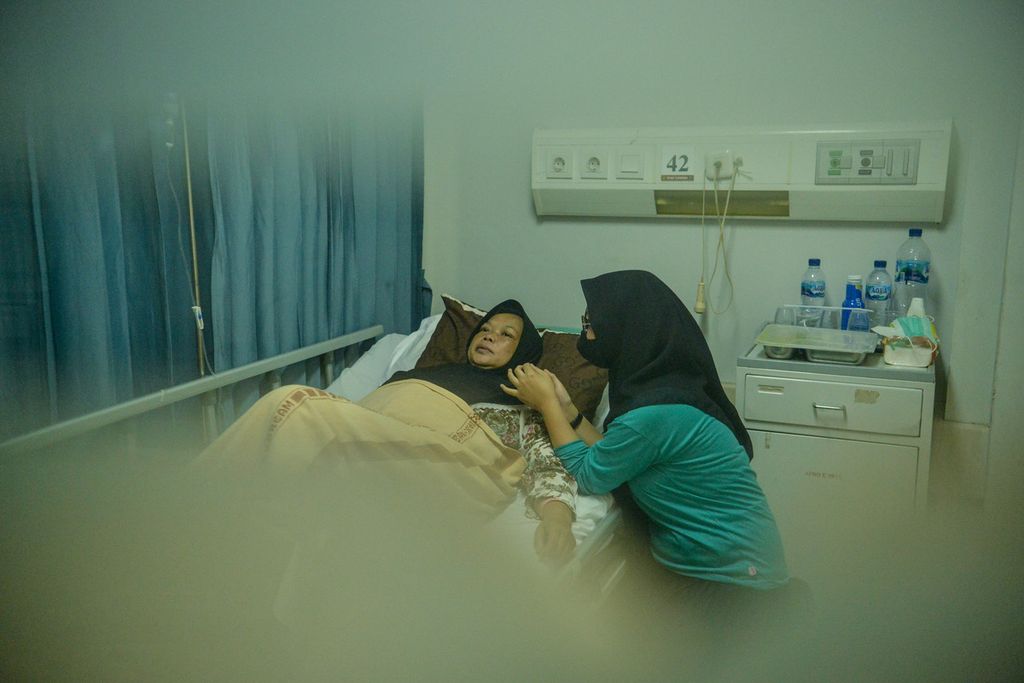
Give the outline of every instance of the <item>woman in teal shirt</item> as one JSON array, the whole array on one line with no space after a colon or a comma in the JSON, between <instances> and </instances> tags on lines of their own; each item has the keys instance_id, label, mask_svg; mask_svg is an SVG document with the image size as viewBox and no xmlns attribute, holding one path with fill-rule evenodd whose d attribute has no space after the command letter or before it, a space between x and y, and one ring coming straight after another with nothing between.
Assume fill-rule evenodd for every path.
<instances>
[{"instance_id":1,"label":"woman in teal shirt","mask_svg":"<svg viewBox=\"0 0 1024 683\"><path fill-rule=\"evenodd\" d=\"M707 614L721 614L721 606L755 602L789 583L781 540L773 515L749 462L752 451L749 437L733 405L725 395L703 334L684 304L661 280L646 271L619 271L581 282L587 306L578 347L583 357L608 370L610 410L602 434L580 415L555 376L528 363L509 371L508 392L541 412L558 455L583 492L597 494L619 489L623 483L647 522L651 555L675 580L676 591L691 605Z\"/></svg>"}]
</instances>

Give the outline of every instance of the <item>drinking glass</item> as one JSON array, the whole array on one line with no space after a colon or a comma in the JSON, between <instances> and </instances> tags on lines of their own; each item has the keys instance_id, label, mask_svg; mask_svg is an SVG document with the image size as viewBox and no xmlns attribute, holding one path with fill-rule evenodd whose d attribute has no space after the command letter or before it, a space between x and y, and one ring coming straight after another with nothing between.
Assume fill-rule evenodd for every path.
<instances>
[{"instance_id":1,"label":"drinking glass","mask_svg":"<svg viewBox=\"0 0 1024 683\"><path fill-rule=\"evenodd\" d=\"M789 306L781 306L776 309L774 320L775 324L795 325L797 321L796 308Z\"/></svg>"},{"instance_id":2,"label":"drinking glass","mask_svg":"<svg viewBox=\"0 0 1024 683\"><path fill-rule=\"evenodd\" d=\"M796 309L788 306L781 306L776 309L774 320L775 324L788 325L795 325L797 321ZM765 346L765 352L769 357L779 359L787 359L792 357L794 349L789 347Z\"/></svg>"},{"instance_id":3,"label":"drinking glass","mask_svg":"<svg viewBox=\"0 0 1024 683\"><path fill-rule=\"evenodd\" d=\"M793 308L795 319L795 324L805 327L817 327L821 326L821 320L823 311L822 307L810 306L805 307Z\"/></svg>"},{"instance_id":4,"label":"drinking glass","mask_svg":"<svg viewBox=\"0 0 1024 683\"><path fill-rule=\"evenodd\" d=\"M871 328L870 313L869 309L854 309L849 311L849 315L847 325L847 330L859 330L866 331Z\"/></svg>"}]
</instances>

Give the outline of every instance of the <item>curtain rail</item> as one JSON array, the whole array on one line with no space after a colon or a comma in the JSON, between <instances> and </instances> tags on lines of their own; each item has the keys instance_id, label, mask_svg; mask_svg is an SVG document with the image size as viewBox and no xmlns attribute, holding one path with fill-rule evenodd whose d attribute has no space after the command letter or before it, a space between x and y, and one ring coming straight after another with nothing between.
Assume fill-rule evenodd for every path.
<instances>
[{"instance_id":1,"label":"curtain rail","mask_svg":"<svg viewBox=\"0 0 1024 683\"><path fill-rule=\"evenodd\" d=\"M12 452L28 450L63 440L119 421L140 414L190 398L216 391L223 387L260 375L271 373L284 367L345 348L379 336L383 333L383 325L376 325L331 339L162 390L16 437L0 444L0 453L7 454Z\"/></svg>"}]
</instances>

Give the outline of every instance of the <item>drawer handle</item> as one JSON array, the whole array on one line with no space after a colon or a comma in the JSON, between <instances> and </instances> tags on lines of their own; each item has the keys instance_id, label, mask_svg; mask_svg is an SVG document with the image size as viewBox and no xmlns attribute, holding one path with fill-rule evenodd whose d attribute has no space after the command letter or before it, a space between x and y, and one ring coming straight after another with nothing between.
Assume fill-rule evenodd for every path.
<instances>
[{"instance_id":1,"label":"drawer handle","mask_svg":"<svg viewBox=\"0 0 1024 683\"><path fill-rule=\"evenodd\" d=\"M846 405L836 406L825 405L814 402L813 405L815 411L820 410L825 410L841 412L845 415L846 411Z\"/></svg>"}]
</instances>

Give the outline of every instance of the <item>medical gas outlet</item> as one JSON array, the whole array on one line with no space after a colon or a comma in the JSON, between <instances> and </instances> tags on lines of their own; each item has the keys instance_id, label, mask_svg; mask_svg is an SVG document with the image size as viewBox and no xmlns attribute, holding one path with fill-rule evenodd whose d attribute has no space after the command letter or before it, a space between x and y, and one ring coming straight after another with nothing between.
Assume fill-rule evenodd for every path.
<instances>
[{"instance_id":1,"label":"medical gas outlet","mask_svg":"<svg viewBox=\"0 0 1024 683\"><path fill-rule=\"evenodd\" d=\"M817 143L816 184L916 184L921 141L917 139L893 139L887 140L849 142L851 141L821 142Z\"/></svg>"}]
</instances>

